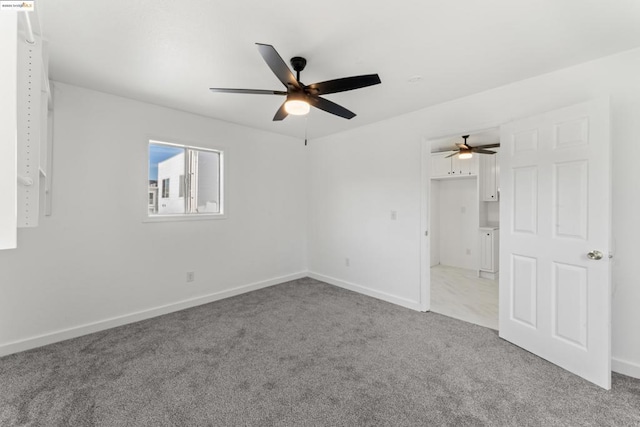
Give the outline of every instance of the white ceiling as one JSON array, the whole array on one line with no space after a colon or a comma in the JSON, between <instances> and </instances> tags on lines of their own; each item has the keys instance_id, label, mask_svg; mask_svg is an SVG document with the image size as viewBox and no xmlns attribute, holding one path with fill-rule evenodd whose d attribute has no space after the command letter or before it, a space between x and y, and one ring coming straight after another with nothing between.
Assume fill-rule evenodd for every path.
<instances>
[{"instance_id":1,"label":"white ceiling","mask_svg":"<svg viewBox=\"0 0 640 427\"><path fill-rule=\"evenodd\" d=\"M324 136L618 52L640 46L640 1L634 0L415 0L376 2L369 0L283 0L187 1L165 0L38 0L43 36L50 42L50 76L56 80L249 126L302 138L307 124L309 138ZM379 73L382 85L325 96L358 114L350 121L313 109L309 117L289 117L282 122L271 122L283 99L279 96L212 94L208 87L222 87L282 90L282 86L259 55L254 42L273 44L287 63L291 56L305 56L309 62L300 80L309 83L360 74ZM412 76L422 76L420 82L408 83Z\"/></svg>"}]
</instances>

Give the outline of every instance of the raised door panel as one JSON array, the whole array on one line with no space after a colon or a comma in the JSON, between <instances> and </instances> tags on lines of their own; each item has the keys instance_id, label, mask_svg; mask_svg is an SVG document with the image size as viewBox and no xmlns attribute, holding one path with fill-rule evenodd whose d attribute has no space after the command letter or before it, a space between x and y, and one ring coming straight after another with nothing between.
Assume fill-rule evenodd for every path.
<instances>
[{"instance_id":1,"label":"raised door panel","mask_svg":"<svg viewBox=\"0 0 640 427\"><path fill-rule=\"evenodd\" d=\"M554 338L570 343L582 349L587 350L587 334L588 330L587 317L588 306L587 301L587 269L582 266L553 262L553 269L552 292L553 334Z\"/></svg>"},{"instance_id":2,"label":"raised door panel","mask_svg":"<svg viewBox=\"0 0 640 427\"><path fill-rule=\"evenodd\" d=\"M511 255L511 263L510 292L511 296L510 307L510 319L528 327L535 329L537 328L537 287L538 283L537 278L537 258L513 254Z\"/></svg>"},{"instance_id":3,"label":"raised door panel","mask_svg":"<svg viewBox=\"0 0 640 427\"><path fill-rule=\"evenodd\" d=\"M553 186L555 195L554 212L555 225L554 229L555 237L587 240L588 196L588 173L586 160L554 164Z\"/></svg>"},{"instance_id":4,"label":"raised door panel","mask_svg":"<svg viewBox=\"0 0 640 427\"><path fill-rule=\"evenodd\" d=\"M515 233L537 234L538 214L538 191L537 187L538 183L537 179L538 175L536 166L527 166L512 169L512 182L511 187L513 190L511 215L513 215L512 230Z\"/></svg>"}]
</instances>

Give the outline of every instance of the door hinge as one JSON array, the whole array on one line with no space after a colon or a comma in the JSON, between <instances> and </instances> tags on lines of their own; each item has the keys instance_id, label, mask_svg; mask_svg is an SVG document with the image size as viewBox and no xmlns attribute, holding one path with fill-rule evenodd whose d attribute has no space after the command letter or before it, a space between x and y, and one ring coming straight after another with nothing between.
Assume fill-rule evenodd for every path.
<instances>
[{"instance_id":1,"label":"door hinge","mask_svg":"<svg viewBox=\"0 0 640 427\"><path fill-rule=\"evenodd\" d=\"M428 231L429 230L425 231L425 234L424 232L425 236L428 236Z\"/></svg>"}]
</instances>

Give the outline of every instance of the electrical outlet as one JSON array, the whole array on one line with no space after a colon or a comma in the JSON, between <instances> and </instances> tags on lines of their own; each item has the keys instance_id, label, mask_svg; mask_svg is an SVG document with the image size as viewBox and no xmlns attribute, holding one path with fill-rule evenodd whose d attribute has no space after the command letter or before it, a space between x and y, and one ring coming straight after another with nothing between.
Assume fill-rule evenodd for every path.
<instances>
[{"instance_id":1,"label":"electrical outlet","mask_svg":"<svg viewBox=\"0 0 640 427\"><path fill-rule=\"evenodd\" d=\"M466 213L466 207L464 206L462 206L460 210L462 214Z\"/></svg>"},{"instance_id":2,"label":"electrical outlet","mask_svg":"<svg viewBox=\"0 0 640 427\"><path fill-rule=\"evenodd\" d=\"M391 220L396 220L397 218L397 211L393 210L391 212Z\"/></svg>"},{"instance_id":3,"label":"electrical outlet","mask_svg":"<svg viewBox=\"0 0 640 427\"><path fill-rule=\"evenodd\" d=\"M470 249L466 249L466 253L467 255L471 255L471 250Z\"/></svg>"},{"instance_id":4,"label":"electrical outlet","mask_svg":"<svg viewBox=\"0 0 640 427\"><path fill-rule=\"evenodd\" d=\"M350 260L347 256L347 258L345 258L345 266L348 267L350 266Z\"/></svg>"},{"instance_id":5,"label":"electrical outlet","mask_svg":"<svg viewBox=\"0 0 640 427\"><path fill-rule=\"evenodd\" d=\"M186 280L188 283L193 282L194 282L195 278L195 272L190 271L192 272L187 272Z\"/></svg>"}]
</instances>

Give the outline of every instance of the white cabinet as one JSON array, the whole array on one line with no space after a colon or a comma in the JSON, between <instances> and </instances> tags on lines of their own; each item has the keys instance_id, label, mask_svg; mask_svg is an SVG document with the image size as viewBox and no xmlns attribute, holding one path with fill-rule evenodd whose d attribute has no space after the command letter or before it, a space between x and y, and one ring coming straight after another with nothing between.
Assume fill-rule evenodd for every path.
<instances>
[{"instance_id":1,"label":"white cabinet","mask_svg":"<svg viewBox=\"0 0 640 427\"><path fill-rule=\"evenodd\" d=\"M452 174L460 176L463 175L477 175L478 171L478 155L473 155L472 159L460 159L457 155L452 157Z\"/></svg>"},{"instance_id":2,"label":"white cabinet","mask_svg":"<svg viewBox=\"0 0 640 427\"><path fill-rule=\"evenodd\" d=\"M499 173L498 154L493 155L480 154L480 195L481 201L498 201L499 197Z\"/></svg>"},{"instance_id":3,"label":"white cabinet","mask_svg":"<svg viewBox=\"0 0 640 427\"><path fill-rule=\"evenodd\" d=\"M451 158L446 158L453 152L444 152L440 153L433 153L431 156L431 178L442 177L446 177L451 175Z\"/></svg>"},{"instance_id":4,"label":"white cabinet","mask_svg":"<svg viewBox=\"0 0 640 427\"><path fill-rule=\"evenodd\" d=\"M491 278L495 278L495 274L499 271L499 229L495 227L481 227L479 239L480 245L480 264L479 268L480 272L480 276Z\"/></svg>"},{"instance_id":5,"label":"white cabinet","mask_svg":"<svg viewBox=\"0 0 640 427\"><path fill-rule=\"evenodd\" d=\"M457 155L451 157L447 157L454 153L453 151L449 152L433 153L431 156L431 177L434 178L457 177L466 176L475 176L478 172L478 156L474 155L471 159L459 159Z\"/></svg>"}]
</instances>

